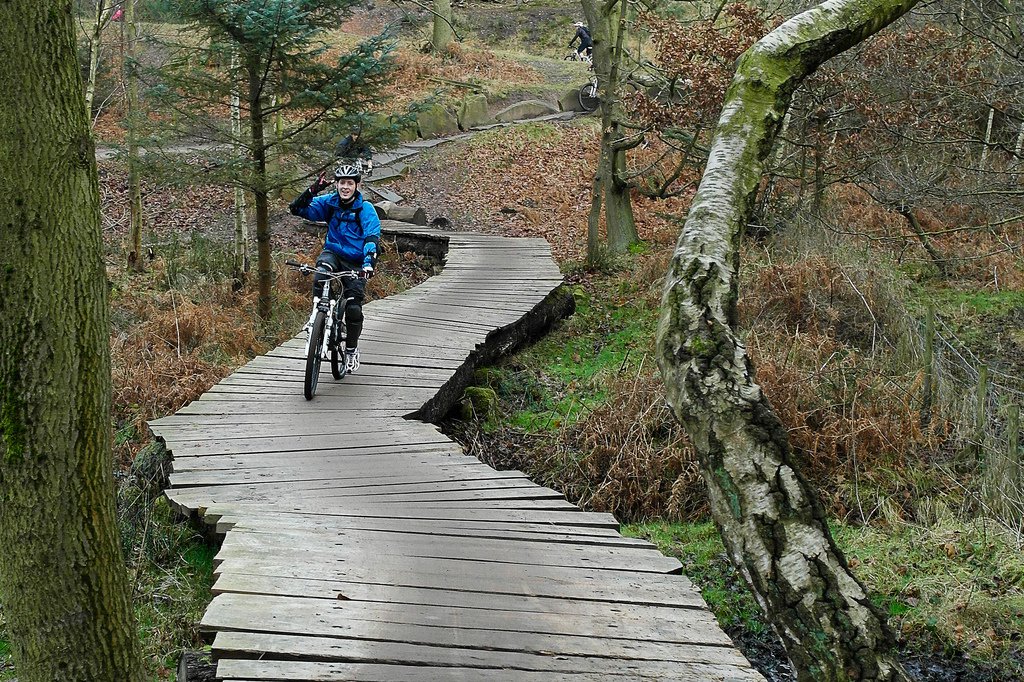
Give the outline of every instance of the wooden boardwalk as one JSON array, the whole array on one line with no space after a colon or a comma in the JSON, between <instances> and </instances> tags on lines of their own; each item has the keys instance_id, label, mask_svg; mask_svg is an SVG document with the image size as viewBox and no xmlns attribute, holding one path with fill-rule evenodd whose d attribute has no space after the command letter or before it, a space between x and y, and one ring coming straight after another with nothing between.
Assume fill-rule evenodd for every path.
<instances>
[{"instance_id":1,"label":"wooden boardwalk","mask_svg":"<svg viewBox=\"0 0 1024 682\"><path fill-rule=\"evenodd\" d=\"M215 527L225 537L216 561L215 596L201 623L212 642L220 679L232 682L312 680L408 681L762 680L721 630L678 564L644 541L622 537L611 515L582 512L554 491L534 484L518 471L498 472L469 456L432 425L405 417L442 412L476 362L502 352L515 341L511 331L562 282L545 241L442 232L416 228L417 233L449 243L445 271L407 292L366 305L360 372L335 383L326 369L313 402L302 399L303 340L297 337L243 367L176 414L150 423L173 454L173 472L166 495L178 509Z\"/></svg>"}]
</instances>

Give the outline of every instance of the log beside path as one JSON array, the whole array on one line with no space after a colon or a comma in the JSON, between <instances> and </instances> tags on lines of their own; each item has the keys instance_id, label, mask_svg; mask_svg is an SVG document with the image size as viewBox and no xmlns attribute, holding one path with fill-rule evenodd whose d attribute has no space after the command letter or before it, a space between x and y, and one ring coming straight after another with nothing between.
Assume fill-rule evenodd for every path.
<instances>
[{"instance_id":1,"label":"log beside path","mask_svg":"<svg viewBox=\"0 0 1024 682\"><path fill-rule=\"evenodd\" d=\"M446 264L442 273L403 293L364 306L361 369L338 382L326 370L313 401L302 398L303 340L300 335L250 362L174 415L149 424L174 457L167 497L174 506L224 539L215 561L214 597L200 624L211 641L218 678L226 682L455 680L494 681L680 680L733 682L762 680L724 634L676 560L663 556L650 543L621 536L613 516L582 511L553 490L534 484L518 471L496 471L465 452L426 421L440 418L460 396L476 367L503 355L572 310L571 301L545 241L447 232L385 222L385 235L447 244Z\"/></svg>"}]
</instances>

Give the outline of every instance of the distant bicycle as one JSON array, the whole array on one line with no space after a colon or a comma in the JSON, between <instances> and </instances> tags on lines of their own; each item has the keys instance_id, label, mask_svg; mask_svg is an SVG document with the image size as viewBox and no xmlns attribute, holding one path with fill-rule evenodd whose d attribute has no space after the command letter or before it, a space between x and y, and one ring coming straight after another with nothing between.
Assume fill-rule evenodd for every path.
<instances>
[{"instance_id":1,"label":"distant bicycle","mask_svg":"<svg viewBox=\"0 0 1024 682\"><path fill-rule=\"evenodd\" d=\"M592 49L587 49L582 54L572 49L564 58L565 61L583 62L592 65L593 61Z\"/></svg>"},{"instance_id":2,"label":"distant bicycle","mask_svg":"<svg viewBox=\"0 0 1024 682\"><path fill-rule=\"evenodd\" d=\"M596 110L600 104L600 100L598 92L598 80L595 74L588 83L584 85L579 89L578 96L579 103L582 109L587 112L592 112Z\"/></svg>"},{"instance_id":3,"label":"distant bicycle","mask_svg":"<svg viewBox=\"0 0 1024 682\"><path fill-rule=\"evenodd\" d=\"M336 157L336 161L344 165L350 165L354 167L359 171L361 176L364 178L373 175L374 165L371 159L344 157Z\"/></svg>"},{"instance_id":4,"label":"distant bicycle","mask_svg":"<svg viewBox=\"0 0 1024 682\"><path fill-rule=\"evenodd\" d=\"M337 292L332 297L332 284L337 282L336 291L343 291L342 280L360 278L360 273L353 271L334 272L322 265L312 266L289 260L284 263L306 275L318 272L326 276L322 281L320 291L314 295L312 312L307 326L308 333L305 351L306 359L304 381L304 395L307 401L314 397L318 383L321 363L324 358L329 357L333 376L337 380L343 379L346 373L345 366L344 347L345 337L344 312L349 299L343 299L339 302Z\"/></svg>"}]
</instances>

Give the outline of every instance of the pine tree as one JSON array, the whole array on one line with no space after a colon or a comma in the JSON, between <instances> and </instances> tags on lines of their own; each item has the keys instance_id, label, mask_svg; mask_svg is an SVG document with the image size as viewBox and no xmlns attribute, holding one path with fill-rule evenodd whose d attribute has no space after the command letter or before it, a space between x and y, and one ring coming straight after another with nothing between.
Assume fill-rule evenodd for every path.
<instances>
[{"instance_id":1,"label":"pine tree","mask_svg":"<svg viewBox=\"0 0 1024 682\"><path fill-rule=\"evenodd\" d=\"M327 30L336 27L355 0L179 0L176 10L187 23L181 32L182 41L173 46L173 57L159 72L160 83L153 91L155 105L174 112L170 120L175 132L213 143L213 150L205 152L208 162L201 165L204 181L238 185L253 194L258 252L259 314L265 318L270 317L272 280L268 199L272 191L292 186L307 174L306 167L325 167L335 143L354 123L367 121L392 68L393 41L381 34L332 59L323 37ZM233 136L229 111L233 89L240 89L243 140ZM279 114L283 123L279 136L268 131L269 120ZM241 148L245 155L238 156L231 150Z\"/></svg>"}]
</instances>

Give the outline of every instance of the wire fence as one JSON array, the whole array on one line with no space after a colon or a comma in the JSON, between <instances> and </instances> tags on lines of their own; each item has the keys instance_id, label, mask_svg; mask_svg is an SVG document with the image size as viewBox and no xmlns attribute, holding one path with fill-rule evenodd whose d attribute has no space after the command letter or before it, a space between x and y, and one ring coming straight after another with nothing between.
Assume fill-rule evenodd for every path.
<instances>
[{"instance_id":1,"label":"wire fence","mask_svg":"<svg viewBox=\"0 0 1024 682\"><path fill-rule=\"evenodd\" d=\"M956 454L951 467L952 480L958 480L957 471L974 471L981 473L969 483L960 481L964 493L987 516L996 520L1016 537L1018 544L1024 544L1024 466L1021 455L1020 430L1020 407L1024 402L1024 378L1010 374L974 354L949 326L929 310L922 320L905 311L905 319L917 321L898 334L906 342L899 344L924 372L921 401L922 425L936 419L950 426L949 443Z\"/></svg>"}]
</instances>

